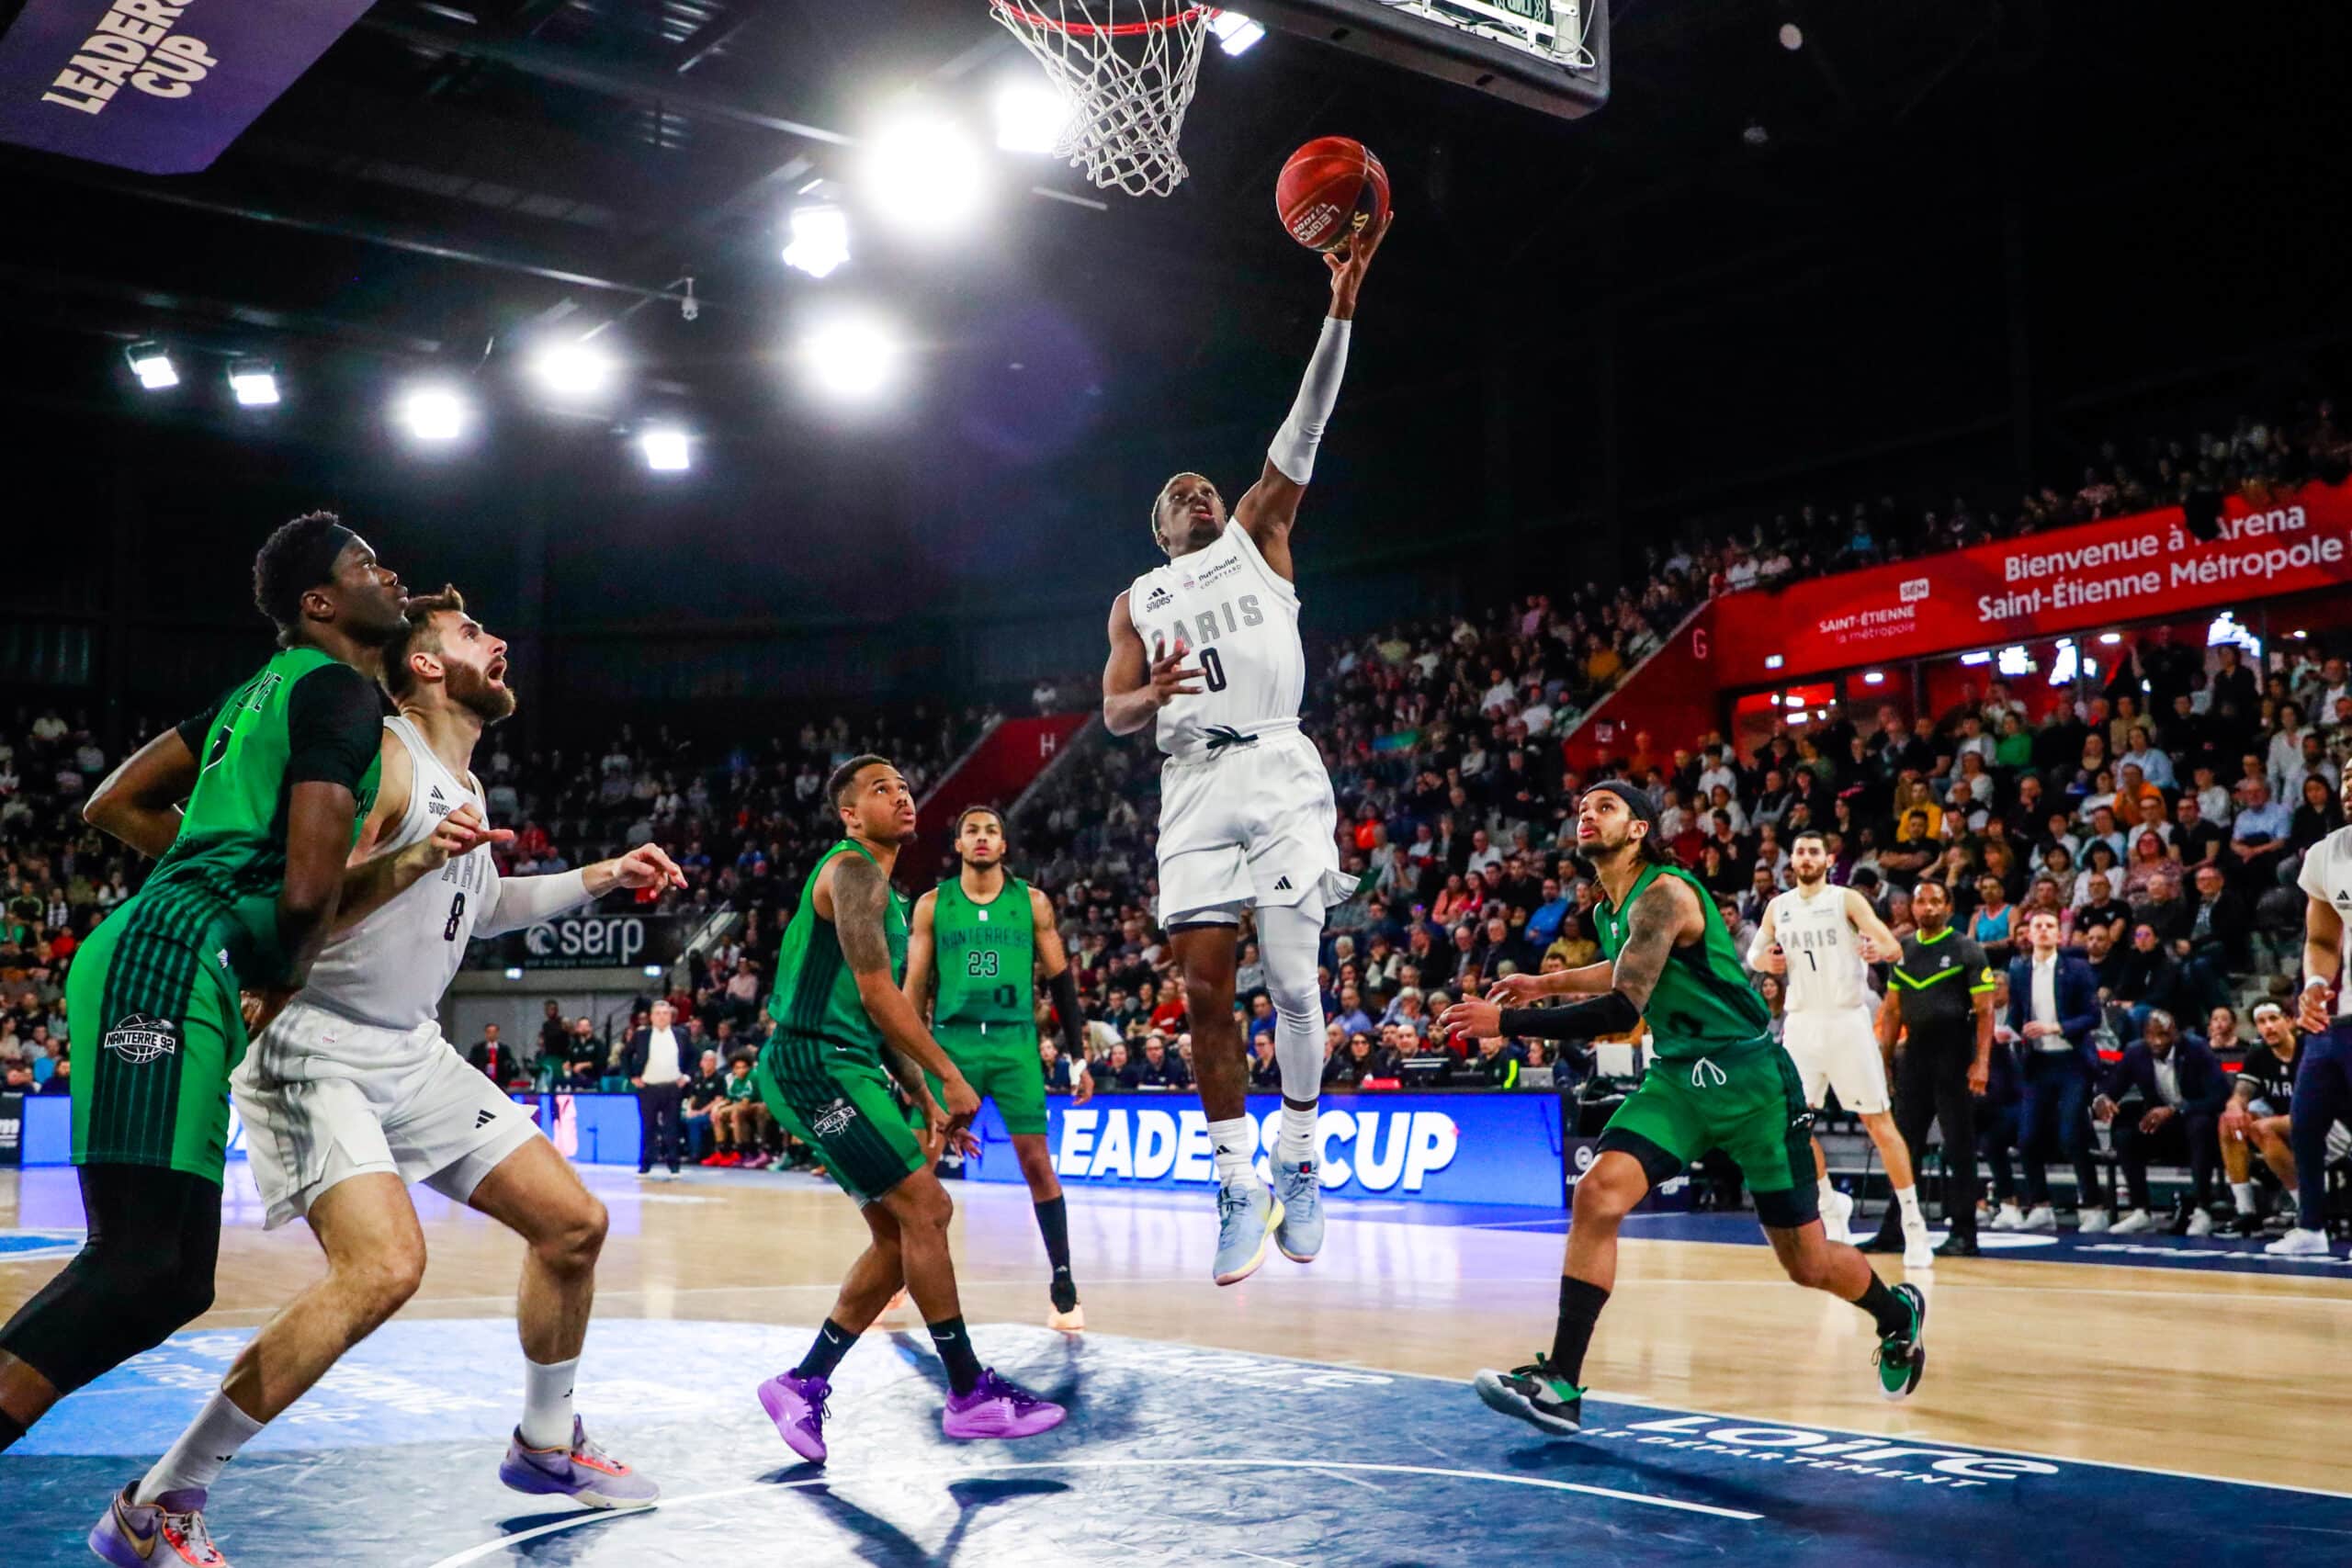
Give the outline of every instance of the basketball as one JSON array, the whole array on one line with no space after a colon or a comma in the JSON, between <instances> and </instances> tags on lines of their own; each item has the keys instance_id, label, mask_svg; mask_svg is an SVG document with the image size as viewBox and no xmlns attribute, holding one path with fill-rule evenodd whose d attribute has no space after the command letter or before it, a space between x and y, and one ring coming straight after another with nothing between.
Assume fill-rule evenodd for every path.
<instances>
[{"instance_id":1,"label":"basketball","mask_svg":"<svg viewBox=\"0 0 2352 1568\"><path fill-rule=\"evenodd\" d=\"M1336 249L1366 226L1379 223L1389 211L1389 181L1380 160L1363 144L1351 138L1333 136L1313 140L1295 152L1284 164L1277 182L1277 212L1286 231L1301 244L1318 252Z\"/></svg>"}]
</instances>

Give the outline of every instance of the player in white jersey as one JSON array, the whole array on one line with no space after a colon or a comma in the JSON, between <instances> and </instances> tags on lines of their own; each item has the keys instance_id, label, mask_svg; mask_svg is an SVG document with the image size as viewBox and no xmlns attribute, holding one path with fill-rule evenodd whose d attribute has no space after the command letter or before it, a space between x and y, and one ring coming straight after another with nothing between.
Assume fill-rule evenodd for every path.
<instances>
[{"instance_id":1,"label":"player in white jersey","mask_svg":"<svg viewBox=\"0 0 2352 1568\"><path fill-rule=\"evenodd\" d=\"M1781 975L1784 980L1784 1047L1798 1068L1807 1103L1817 1111L1833 1088L1842 1107L1859 1116L1879 1152L1902 1214L1905 1269L1930 1269L1935 1256L1917 1199L1908 1149L1895 1123L1867 986L1867 964L1900 958L1901 945L1860 893L1827 883L1830 859L1822 835L1800 832L1790 847L1790 868L1795 886L1770 900L1748 953L1749 966ZM1833 1241L1847 1241L1853 1200L1828 1184L1825 1153L1816 1136L1813 1145L1822 1189L1823 1221Z\"/></svg>"},{"instance_id":2,"label":"player in white jersey","mask_svg":"<svg viewBox=\"0 0 2352 1568\"><path fill-rule=\"evenodd\" d=\"M1317 960L1325 912L1354 891L1340 871L1333 793L1318 750L1297 727L1305 677L1290 532L1341 380L1360 284L1390 221L1385 220L1328 256L1331 304L1296 401L1271 446L1260 478L1227 515L1216 488L1200 474L1180 473L1164 484L1150 511L1153 539L1170 560L1136 579L1111 609L1102 710L1106 728L1119 736L1153 725L1163 754L1158 914L1182 972L1197 1075L1219 1184L1220 1231L1213 1274L1220 1285L1243 1280L1262 1263L1270 1240L1302 1263L1318 1253L1323 1229L1314 1134L1324 1052ZM1239 921L1252 908L1272 1005L1283 1101L1272 1194L1254 1170L1259 1144L1247 1111L1248 1071L1233 1010Z\"/></svg>"},{"instance_id":3,"label":"player in white jersey","mask_svg":"<svg viewBox=\"0 0 2352 1568\"><path fill-rule=\"evenodd\" d=\"M2264 1250L2283 1257L2326 1257L2330 1243L2324 1217L2325 1170L2331 1155L2331 1136L2339 1122L2352 1122L2352 986L2345 983L2343 953L2347 912L2352 912L2352 827L2335 830L2306 852L2297 884L2306 897L2306 935L2303 953L2303 987L2298 1009L2298 1024L2305 1033L2291 1094L2289 1139L2301 1187L2296 1227ZM2342 802L2352 807L2352 772L2346 772L2341 788Z\"/></svg>"},{"instance_id":4,"label":"player in white jersey","mask_svg":"<svg viewBox=\"0 0 2352 1568\"><path fill-rule=\"evenodd\" d=\"M469 757L483 729L514 712L503 644L470 618L454 589L408 601L406 637L387 649L385 683L401 711L384 724L380 788L346 871L335 927L301 991L283 1002L231 1079L268 1228L305 1216L328 1259L327 1275L299 1295L243 1348L209 1404L138 1489L138 1499L202 1494L238 1450L411 1297L422 1278L425 1247L406 1184L417 1180L506 1224L527 1243L516 1314L526 1366L524 1413L499 1473L510 1488L605 1508L650 1503L660 1489L591 1443L571 1409L573 1375L586 1330L606 1213L524 1109L467 1063L440 1033L435 1010L472 938L524 928L614 889L683 886L680 870L654 845L572 873L502 879L487 847L513 835L491 830ZM186 1562L226 1563L205 1541L165 1542Z\"/></svg>"}]
</instances>

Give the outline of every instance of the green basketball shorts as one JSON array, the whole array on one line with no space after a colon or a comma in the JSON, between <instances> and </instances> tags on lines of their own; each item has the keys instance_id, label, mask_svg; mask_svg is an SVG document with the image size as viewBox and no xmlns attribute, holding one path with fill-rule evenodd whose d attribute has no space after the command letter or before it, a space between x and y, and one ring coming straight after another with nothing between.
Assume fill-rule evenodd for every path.
<instances>
[{"instance_id":1,"label":"green basketball shorts","mask_svg":"<svg viewBox=\"0 0 2352 1568\"><path fill-rule=\"evenodd\" d=\"M842 1190L864 1203L878 1200L910 1174L929 1165L897 1099L888 1075L870 1058L820 1041L776 1032L760 1054L752 1074L763 1100L783 1127L819 1151L828 1170Z\"/></svg>"},{"instance_id":2,"label":"green basketball shorts","mask_svg":"<svg viewBox=\"0 0 2352 1568\"><path fill-rule=\"evenodd\" d=\"M1037 1032L1034 1025L1007 1024L988 1026L952 1024L933 1027L934 1037L981 1098L995 1100L1009 1134L1043 1136L1046 1131L1044 1077ZM926 1076L933 1096L943 1096L942 1080Z\"/></svg>"},{"instance_id":3,"label":"green basketball shorts","mask_svg":"<svg viewBox=\"0 0 2352 1568\"><path fill-rule=\"evenodd\" d=\"M1689 1164L1718 1149L1738 1165L1755 1199L1760 1223L1775 1229L1794 1229L1818 1217L1818 1193L1810 1142L1812 1119L1797 1068L1778 1043L1768 1038L1755 1044L1732 1047L1695 1059L1653 1060L1640 1086L1613 1113L1598 1142L1600 1150L1620 1150L1639 1160L1654 1187L1683 1173Z\"/></svg>"},{"instance_id":4,"label":"green basketball shorts","mask_svg":"<svg viewBox=\"0 0 2352 1568\"><path fill-rule=\"evenodd\" d=\"M172 1168L220 1184L223 1179L229 1115L228 1076L247 1049L235 976L223 955L139 930L137 919L103 922L75 955L66 983L72 1066L72 1157L74 1164L130 1164Z\"/></svg>"}]
</instances>

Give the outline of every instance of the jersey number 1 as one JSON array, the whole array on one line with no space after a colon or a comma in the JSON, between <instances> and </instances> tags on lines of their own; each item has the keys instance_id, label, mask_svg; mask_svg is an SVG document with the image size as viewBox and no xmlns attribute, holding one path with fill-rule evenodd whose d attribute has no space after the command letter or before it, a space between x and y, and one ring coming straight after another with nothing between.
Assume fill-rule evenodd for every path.
<instances>
[{"instance_id":1,"label":"jersey number 1","mask_svg":"<svg viewBox=\"0 0 2352 1568\"><path fill-rule=\"evenodd\" d=\"M465 894L461 891L454 894L451 908L445 929L445 942L454 942L458 939L465 908Z\"/></svg>"}]
</instances>

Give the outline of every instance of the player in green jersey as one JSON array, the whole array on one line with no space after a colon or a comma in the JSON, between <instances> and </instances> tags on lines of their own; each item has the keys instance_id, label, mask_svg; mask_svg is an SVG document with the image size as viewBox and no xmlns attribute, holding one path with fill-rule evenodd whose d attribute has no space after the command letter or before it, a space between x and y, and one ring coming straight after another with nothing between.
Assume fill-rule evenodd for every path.
<instances>
[{"instance_id":1,"label":"player in green jersey","mask_svg":"<svg viewBox=\"0 0 2352 1568\"><path fill-rule=\"evenodd\" d=\"M0 1450L7 1447L61 1397L155 1344L209 1307L219 1239L228 1075L246 1048L239 990L299 985L332 922L357 823L376 788L380 710L375 683L384 646L403 630L401 584L367 543L328 513L311 513L277 528L254 558L255 603L278 628L280 650L214 707L146 743L101 784L85 809L88 820L158 862L140 892L112 913L76 954L66 982L73 1050L74 1146L91 1238L80 1253L0 1331Z\"/></svg>"},{"instance_id":2,"label":"player in green jersey","mask_svg":"<svg viewBox=\"0 0 2352 1568\"><path fill-rule=\"evenodd\" d=\"M1080 1066L1074 1105L1091 1096L1091 1080L1084 1072L1083 1024L1073 975L1046 895L1003 870L1006 839L1001 816L990 807L974 805L960 814L956 833L960 873L917 900L911 925L904 989L919 1014L929 1014L934 1037L981 1096L996 1101L1030 1192L1051 1266L1049 1328L1082 1332L1085 1323L1070 1269L1066 1205L1048 1147L1044 1080L1033 992L1035 973L1042 967L1052 990L1065 1049Z\"/></svg>"},{"instance_id":3,"label":"player in green jersey","mask_svg":"<svg viewBox=\"0 0 2352 1568\"><path fill-rule=\"evenodd\" d=\"M1741 1166L1773 1250L1792 1281L1832 1293L1869 1313L1879 1329L1878 1374L1886 1398L1906 1398L1923 1372L1926 1297L1909 1282L1890 1290L1852 1246L1829 1243L1821 1225L1809 1136L1812 1120L1797 1069L1770 1032L1769 1012L1748 982L1712 897L1655 842L1658 814L1646 791L1612 780L1589 788L1578 804L1577 845L1601 886L1595 915L1604 962L1549 975L1505 976L1484 999L1457 1002L1440 1021L1479 1038L1510 1035L1580 1040L1629 1032L1648 1021L1654 1055L1642 1083L1608 1122L1592 1165L1576 1185L1553 1349L1511 1372L1479 1371L1475 1387L1487 1405L1555 1433L1574 1433L1580 1424L1582 1364L1595 1323L1614 1282L1619 1226L1653 1187L1684 1172L1690 1161L1719 1149ZM1526 1005L1548 994L1589 998L1554 1009Z\"/></svg>"},{"instance_id":4,"label":"player in green jersey","mask_svg":"<svg viewBox=\"0 0 2352 1568\"><path fill-rule=\"evenodd\" d=\"M978 1098L960 1069L933 1038L902 989L908 942L907 905L888 883L899 852L916 833L915 801L904 779L888 760L867 754L842 764L825 791L844 837L818 860L781 942L768 1011L774 1029L754 1067L763 1097L781 1124L819 1150L831 1176L859 1204L872 1240L851 1269L822 1328L797 1366L761 1384L759 1398L785 1441L806 1461L821 1463L827 1455L822 1432L831 1371L903 1284L922 1314L950 1381L942 1430L952 1438L1026 1437L1058 1425L1067 1413L980 1366L963 1319L948 1238L953 1205L931 1163L949 1140L968 1151ZM890 1093L893 1077L915 1102L927 1128L920 1143ZM925 1074L942 1081L944 1102L933 1097Z\"/></svg>"}]
</instances>

